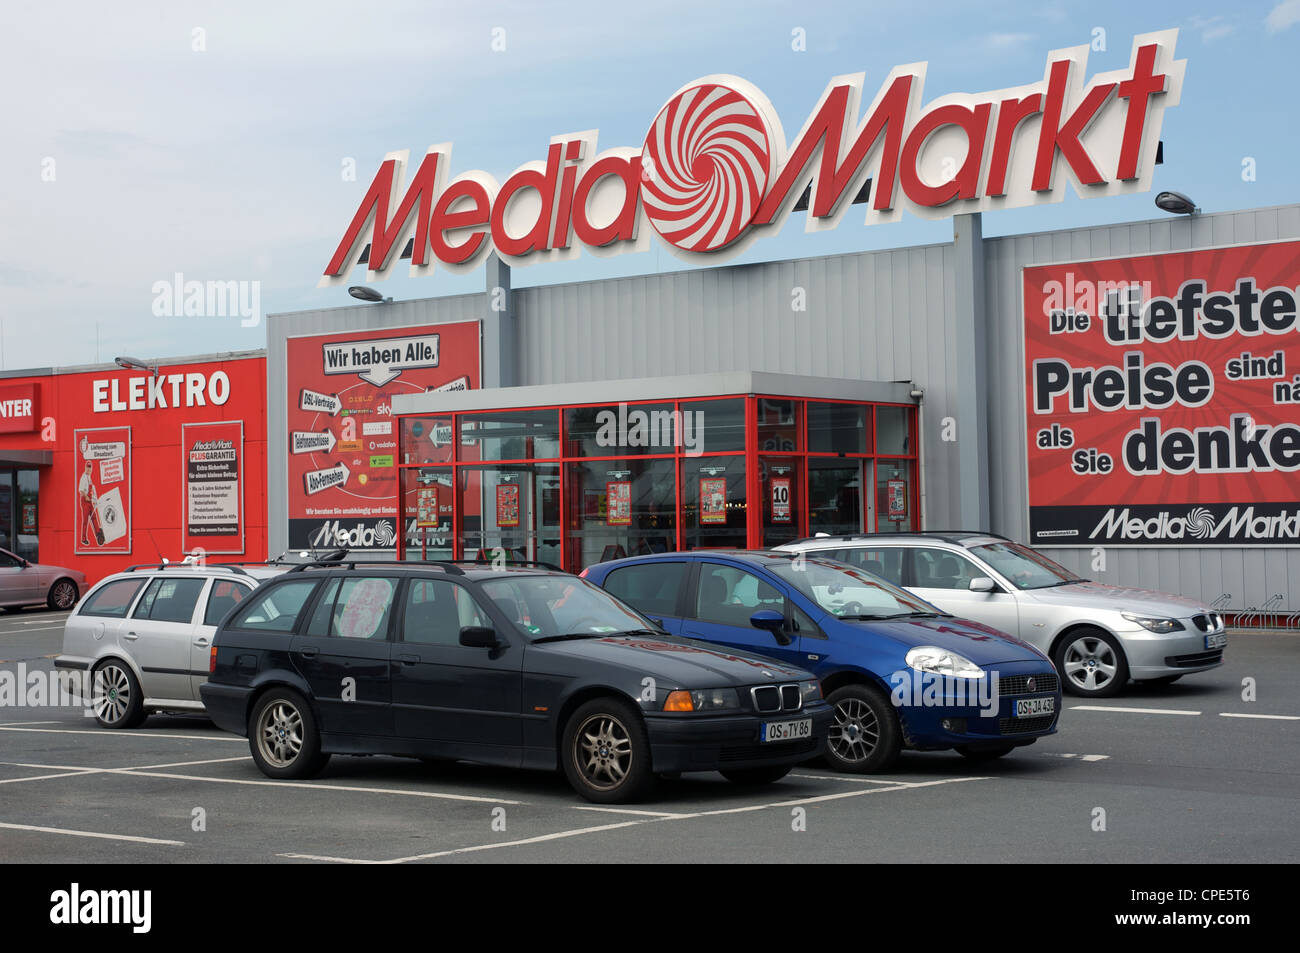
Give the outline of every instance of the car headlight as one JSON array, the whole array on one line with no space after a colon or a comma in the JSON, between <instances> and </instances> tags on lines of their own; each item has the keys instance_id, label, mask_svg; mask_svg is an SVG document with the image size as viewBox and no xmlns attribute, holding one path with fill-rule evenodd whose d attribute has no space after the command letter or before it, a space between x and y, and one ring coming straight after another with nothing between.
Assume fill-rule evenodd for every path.
<instances>
[{"instance_id":1,"label":"car headlight","mask_svg":"<svg viewBox=\"0 0 1300 953\"><path fill-rule=\"evenodd\" d=\"M1121 613L1122 617L1127 620L1138 624L1150 631L1157 633L1166 633L1185 630L1182 622L1176 619L1157 617L1147 617L1132 613Z\"/></svg>"},{"instance_id":2,"label":"car headlight","mask_svg":"<svg viewBox=\"0 0 1300 953\"><path fill-rule=\"evenodd\" d=\"M909 650L905 658L906 664L914 670L958 678L981 678L985 673L980 667L968 659L956 653L933 646L918 646Z\"/></svg>"},{"instance_id":3,"label":"car headlight","mask_svg":"<svg viewBox=\"0 0 1300 953\"><path fill-rule=\"evenodd\" d=\"M820 684L818 680L813 680L800 683L803 704L819 700L823 697Z\"/></svg>"},{"instance_id":4,"label":"car headlight","mask_svg":"<svg viewBox=\"0 0 1300 953\"><path fill-rule=\"evenodd\" d=\"M719 688L715 689L690 691L680 690L671 692L665 700L663 711L691 712L739 709L739 696L734 688Z\"/></svg>"}]
</instances>

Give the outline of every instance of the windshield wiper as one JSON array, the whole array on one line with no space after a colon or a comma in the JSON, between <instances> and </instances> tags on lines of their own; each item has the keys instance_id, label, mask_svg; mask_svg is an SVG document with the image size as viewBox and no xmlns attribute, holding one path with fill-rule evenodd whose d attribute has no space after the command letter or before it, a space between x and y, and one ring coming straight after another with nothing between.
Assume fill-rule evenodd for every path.
<instances>
[{"instance_id":1,"label":"windshield wiper","mask_svg":"<svg viewBox=\"0 0 1300 953\"><path fill-rule=\"evenodd\" d=\"M607 634L611 636L666 636L671 634L667 630L659 629L640 628L636 629L622 630Z\"/></svg>"},{"instance_id":2,"label":"windshield wiper","mask_svg":"<svg viewBox=\"0 0 1300 953\"><path fill-rule=\"evenodd\" d=\"M606 637L609 634L579 633L567 633L540 637L532 640L533 644L569 640L593 639Z\"/></svg>"},{"instance_id":3,"label":"windshield wiper","mask_svg":"<svg viewBox=\"0 0 1300 953\"><path fill-rule=\"evenodd\" d=\"M843 620L859 621L864 620L884 620L898 618L901 616L897 614L865 613L838 615L834 617Z\"/></svg>"},{"instance_id":4,"label":"windshield wiper","mask_svg":"<svg viewBox=\"0 0 1300 953\"><path fill-rule=\"evenodd\" d=\"M912 618L944 618L953 617L951 613L930 611L917 611L915 612L905 613L898 616L893 616L893 618L905 617Z\"/></svg>"}]
</instances>

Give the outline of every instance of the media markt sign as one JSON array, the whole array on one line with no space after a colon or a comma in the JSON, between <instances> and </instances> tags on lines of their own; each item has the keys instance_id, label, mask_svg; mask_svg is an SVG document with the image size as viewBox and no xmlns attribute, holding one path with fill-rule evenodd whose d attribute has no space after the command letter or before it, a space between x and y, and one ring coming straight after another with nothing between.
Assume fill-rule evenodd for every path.
<instances>
[{"instance_id":1,"label":"media markt sign","mask_svg":"<svg viewBox=\"0 0 1300 953\"><path fill-rule=\"evenodd\" d=\"M896 221L905 210L924 219L1062 201L1067 181L1085 199L1149 191L1165 108L1178 105L1186 61L1174 59L1177 29L1135 36L1128 67L1085 80L1088 45L1050 52L1042 79L1023 86L973 94L949 94L922 104L927 63L893 68L859 119L865 73L832 78L795 138L788 143L777 113L760 89L733 75L713 75L689 82L671 96L651 122L642 145L597 151L597 130L554 136L543 159L523 164L501 184L486 171L467 171L450 178L451 143L432 145L406 186L407 150L387 154L323 273L321 287L343 283L368 242L368 281L386 278L411 239L411 275L427 274L439 264L451 271L471 270L493 249L512 266L575 258L582 247L599 256L646 250L652 230L676 256L695 263L716 262L738 254L762 235L779 230L810 181L807 230L835 229L868 178L872 181L865 224Z\"/></svg>"}]
</instances>

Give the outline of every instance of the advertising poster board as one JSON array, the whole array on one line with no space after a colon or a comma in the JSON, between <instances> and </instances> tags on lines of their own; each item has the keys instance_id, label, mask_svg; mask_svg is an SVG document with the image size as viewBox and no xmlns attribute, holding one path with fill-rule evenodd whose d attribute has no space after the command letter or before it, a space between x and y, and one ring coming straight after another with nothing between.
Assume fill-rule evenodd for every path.
<instances>
[{"instance_id":1,"label":"advertising poster board","mask_svg":"<svg viewBox=\"0 0 1300 953\"><path fill-rule=\"evenodd\" d=\"M610 526L625 526L631 524L631 483L627 481L608 481L606 485L607 506L606 511L606 524Z\"/></svg>"},{"instance_id":2,"label":"advertising poster board","mask_svg":"<svg viewBox=\"0 0 1300 953\"><path fill-rule=\"evenodd\" d=\"M243 472L244 468L243 421L222 421L213 423L183 424L182 429L183 472L185 481L183 528L183 548L187 553L199 548L210 554L240 554L244 552Z\"/></svg>"},{"instance_id":3,"label":"advertising poster board","mask_svg":"<svg viewBox=\"0 0 1300 953\"><path fill-rule=\"evenodd\" d=\"M131 427L113 427L75 430L74 436L75 482L73 488L75 553L88 555L108 553L129 554L131 549Z\"/></svg>"},{"instance_id":4,"label":"advertising poster board","mask_svg":"<svg viewBox=\"0 0 1300 953\"><path fill-rule=\"evenodd\" d=\"M791 492L791 478L785 477L773 477L770 482L771 502L771 519L773 523L792 523Z\"/></svg>"},{"instance_id":5,"label":"advertising poster board","mask_svg":"<svg viewBox=\"0 0 1300 953\"><path fill-rule=\"evenodd\" d=\"M520 488L518 484L498 484L496 488L496 522L499 527L518 527L520 523Z\"/></svg>"},{"instance_id":6,"label":"advertising poster board","mask_svg":"<svg viewBox=\"0 0 1300 953\"><path fill-rule=\"evenodd\" d=\"M727 520L726 506L727 498L727 486L725 477L703 477L699 479L700 524L725 524Z\"/></svg>"}]
</instances>

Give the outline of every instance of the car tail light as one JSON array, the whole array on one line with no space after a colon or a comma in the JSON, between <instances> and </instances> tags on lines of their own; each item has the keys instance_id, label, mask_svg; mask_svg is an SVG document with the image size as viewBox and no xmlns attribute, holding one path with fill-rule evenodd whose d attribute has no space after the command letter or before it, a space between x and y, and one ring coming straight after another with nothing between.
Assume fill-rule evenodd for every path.
<instances>
[{"instance_id":1,"label":"car tail light","mask_svg":"<svg viewBox=\"0 0 1300 953\"><path fill-rule=\"evenodd\" d=\"M211 674L215 672L217 660L217 648L214 644L210 650L210 654L209 673Z\"/></svg>"}]
</instances>

